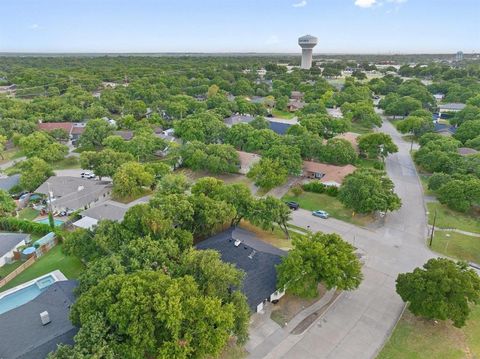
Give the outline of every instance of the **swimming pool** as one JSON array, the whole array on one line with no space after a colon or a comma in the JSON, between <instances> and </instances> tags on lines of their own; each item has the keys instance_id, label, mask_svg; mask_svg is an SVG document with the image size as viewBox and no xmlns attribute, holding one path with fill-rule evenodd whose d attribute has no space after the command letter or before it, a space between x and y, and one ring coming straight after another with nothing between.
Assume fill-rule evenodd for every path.
<instances>
[{"instance_id":1,"label":"swimming pool","mask_svg":"<svg viewBox=\"0 0 480 359\"><path fill-rule=\"evenodd\" d=\"M54 226L57 227L62 225L65 223L62 220L54 219ZM47 218L46 218L39 220L35 221L35 222L45 224L49 224L49 219Z\"/></svg>"},{"instance_id":2,"label":"swimming pool","mask_svg":"<svg viewBox=\"0 0 480 359\"><path fill-rule=\"evenodd\" d=\"M51 274L44 276L39 278L33 281L33 282L22 288L0 297L0 314L4 313L10 310L20 306L32 300L45 290L50 285L56 281L56 278Z\"/></svg>"}]
</instances>

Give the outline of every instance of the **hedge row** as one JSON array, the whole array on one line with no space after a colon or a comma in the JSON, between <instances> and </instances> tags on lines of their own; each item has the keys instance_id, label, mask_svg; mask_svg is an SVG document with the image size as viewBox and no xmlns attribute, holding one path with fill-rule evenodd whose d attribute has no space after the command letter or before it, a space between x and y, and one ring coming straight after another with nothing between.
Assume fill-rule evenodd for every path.
<instances>
[{"instance_id":1,"label":"hedge row","mask_svg":"<svg viewBox=\"0 0 480 359\"><path fill-rule=\"evenodd\" d=\"M338 188L334 186L327 186L318 181L312 181L301 186L304 191L318 193L324 193L330 196L335 197L338 195Z\"/></svg>"},{"instance_id":2,"label":"hedge row","mask_svg":"<svg viewBox=\"0 0 480 359\"><path fill-rule=\"evenodd\" d=\"M40 223L24 220L19 219L12 217L5 217L0 219L0 230L16 232L20 231L25 233L43 235L48 234L51 230L49 224Z\"/></svg>"}]
</instances>

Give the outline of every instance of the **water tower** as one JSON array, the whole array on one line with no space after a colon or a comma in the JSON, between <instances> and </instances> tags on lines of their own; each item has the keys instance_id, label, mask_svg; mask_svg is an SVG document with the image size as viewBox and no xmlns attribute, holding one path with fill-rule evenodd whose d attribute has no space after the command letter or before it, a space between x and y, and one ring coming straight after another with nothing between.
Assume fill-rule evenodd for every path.
<instances>
[{"instance_id":1,"label":"water tower","mask_svg":"<svg viewBox=\"0 0 480 359\"><path fill-rule=\"evenodd\" d=\"M306 35L299 38L298 41L299 46L302 48L302 53L301 68L304 69L310 69L312 65L312 61L313 49L317 44L319 40L315 37L310 35Z\"/></svg>"}]
</instances>

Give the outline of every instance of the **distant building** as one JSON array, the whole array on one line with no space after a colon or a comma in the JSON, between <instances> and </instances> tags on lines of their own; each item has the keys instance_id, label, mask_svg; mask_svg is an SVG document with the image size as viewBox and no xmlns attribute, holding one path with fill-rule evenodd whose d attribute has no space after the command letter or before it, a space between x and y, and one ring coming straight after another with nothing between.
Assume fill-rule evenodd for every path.
<instances>
[{"instance_id":1,"label":"distant building","mask_svg":"<svg viewBox=\"0 0 480 359\"><path fill-rule=\"evenodd\" d=\"M5 191L7 192L11 190L14 186L18 185L20 178L20 174L16 174L11 176L5 177L0 177L0 189Z\"/></svg>"},{"instance_id":2,"label":"distant building","mask_svg":"<svg viewBox=\"0 0 480 359\"><path fill-rule=\"evenodd\" d=\"M281 263L282 259L287 253L262 241L257 238L254 233L238 228L235 229L231 228L217 235L200 242L195 247L200 250L215 250L220 253L222 261L232 264L237 268L245 272L242 290L246 297L248 304L253 312L259 312L263 310L265 303L279 300L285 294L282 289L277 288L277 279L276 266Z\"/></svg>"},{"instance_id":3,"label":"distant building","mask_svg":"<svg viewBox=\"0 0 480 359\"><path fill-rule=\"evenodd\" d=\"M123 220L124 216L128 209L128 207L119 203L116 203L112 201L108 201L95 206L90 208L80 213L82 217L81 219L73 223L75 227L87 229L92 229L99 221L104 220L108 220L121 222Z\"/></svg>"},{"instance_id":4,"label":"distant building","mask_svg":"<svg viewBox=\"0 0 480 359\"><path fill-rule=\"evenodd\" d=\"M479 151L472 148L465 147L461 147L457 149L457 153L463 156L475 155L479 153Z\"/></svg>"},{"instance_id":5,"label":"distant building","mask_svg":"<svg viewBox=\"0 0 480 359\"><path fill-rule=\"evenodd\" d=\"M0 267L10 262L13 257L13 251L17 248L30 242L30 235L22 233L0 233Z\"/></svg>"},{"instance_id":6,"label":"distant building","mask_svg":"<svg viewBox=\"0 0 480 359\"><path fill-rule=\"evenodd\" d=\"M455 56L455 60L458 62L460 62L464 60L464 53L462 51L458 51Z\"/></svg>"},{"instance_id":7,"label":"distant building","mask_svg":"<svg viewBox=\"0 0 480 359\"><path fill-rule=\"evenodd\" d=\"M224 123L229 127L231 127L234 125L241 123L249 123L254 120L254 117L249 115L240 115L236 114L238 115L233 115L224 119Z\"/></svg>"},{"instance_id":8,"label":"distant building","mask_svg":"<svg viewBox=\"0 0 480 359\"><path fill-rule=\"evenodd\" d=\"M10 85L4 86L0 86L0 94L5 94L8 96L15 96L17 88L18 87L14 84Z\"/></svg>"},{"instance_id":9,"label":"distant building","mask_svg":"<svg viewBox=\"0 0 480 359\"><path fill-rule=\"evenodd\" d=\"M443 104L440 104L438 107L440 116L442 113L451 112L458 112L462 110L466 107L466 105L462 103L447 103Z\"/></svg>"},{"instance_id":10,"label":"distant building","mask_svg":"<svg viewBox=\"0 0 480 359\"><path fill-rule=\"evenodd\" d=\"M312 65L313 52L313 48L317 45L318 41L319 40L315 37L310 35L306 35L299 38L298 41L299 46L302 48L302 52L301 67L303 69L310 69Z\"/></svg>"}]
</instances>

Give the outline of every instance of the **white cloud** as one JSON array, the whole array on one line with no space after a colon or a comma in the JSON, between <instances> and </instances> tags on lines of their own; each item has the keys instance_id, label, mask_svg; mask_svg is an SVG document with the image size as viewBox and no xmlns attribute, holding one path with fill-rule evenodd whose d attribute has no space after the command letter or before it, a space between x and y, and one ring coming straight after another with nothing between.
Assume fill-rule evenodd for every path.
<instances>
[{"instance_id":1,"label":"white cloud","mask_svg":"<svg viewBox=\"0 0 480 359\"><path fill-rule=\"evenodd\" d=\"M377 1L375 0L356 0L355 3L355 5L363 8L369 8L376 4Z\"/></svg>"},{"instance_id":2,"label":"white cloud","mask_svg":"<svg viewBox=\"0 0 480 359\"><path fill-rule=\"evenodd\" d=\"M407 2L407 0L387 0L387 2L399 4Z\"/></svg>"},{"instance_id":3,"label":"white cloud","mask_svg":"<svg viewBox=\"0 0 480 359\"><path fill-rule=\"evenodd\" d=\"M303 0L297 3L292 4L293 7L297 8L301 7L305 7L307 5L307 1L305 0Z\"/></svg>"},{"instance_id":4,"label":"white cloud","mask_svg":"<svg viewBox=\"0 0 480 359\"><path fill-rule=\"evenodd\" d=\"M37 30L41 28L38 24L31 24L28 28L31 30Z\"/></svg>"},{"instance_id":5,"label":"white cloud","mask_svg":"<svg viewBox=\"0 0 480 359\"><path fill-rule=\"evenodd\" d=\"M280 40L277 35L272 35L264 42L268 45L274 45L280 43Z\"/></svg>"}]
</instances>

